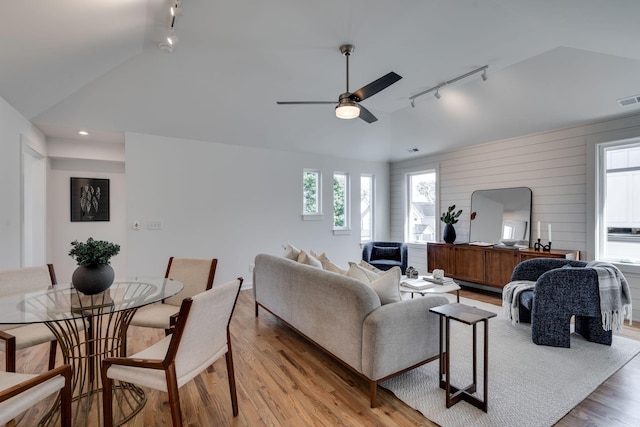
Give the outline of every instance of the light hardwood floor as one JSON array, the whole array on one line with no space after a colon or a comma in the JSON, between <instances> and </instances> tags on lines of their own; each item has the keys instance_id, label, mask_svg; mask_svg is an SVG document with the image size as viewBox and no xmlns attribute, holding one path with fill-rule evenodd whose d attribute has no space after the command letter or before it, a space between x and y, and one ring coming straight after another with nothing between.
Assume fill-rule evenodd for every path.
<instances>
[{"instance_id":1,"label":"light hardwood floor","mask_svg":"<svg viewBox=\"0 0 640 427\"><path fill-rule=\"evenodd\" d=\"M379 406L373 409L369 407L367 383L285 326L262 309L258 318L254 317L254 302L251 290L241 292L231 326L232 340L240 413L235 419L232 415L224 359L219 360L207 371L180 389L181 401L185 425L190 426L430 426L436 425L382 388L378 390ZM640 426L640 360L637 356L560 421L557 426ZM165 394L148 389L148 401L144 409L127 426L160 426L171 425L169 408ZM19 352L18 371L37 372L46 369L46 346L39 346ZM129 349L136 352L161 338L161 333L144 328L130 327ZM499 305L499 295L463 290L461 296ZM18 425L31 426L42 413L43 407L37 407L20 418ZM640 329L625 326L624 335L640 340ZM5 364L3 354L0 363Z\"/></svg>"}]
</instances>

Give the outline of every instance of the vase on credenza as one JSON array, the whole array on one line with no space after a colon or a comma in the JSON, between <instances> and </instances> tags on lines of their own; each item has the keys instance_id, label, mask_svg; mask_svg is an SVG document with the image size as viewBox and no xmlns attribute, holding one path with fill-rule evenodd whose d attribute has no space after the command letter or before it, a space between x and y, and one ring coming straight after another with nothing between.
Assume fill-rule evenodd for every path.
<instances>
[{"instance_id":1,"label":"vase on credenza","mask_svg":"<svg viewBox=\"0 0 640 427\"><path fill-rule=\"evenodd\" d=\"M456 238L456 234L454 226L451 224L446 224L444 228L443 235L443 240L447 243L452 243L454 242Z\"/></svg>"}]
</instances>

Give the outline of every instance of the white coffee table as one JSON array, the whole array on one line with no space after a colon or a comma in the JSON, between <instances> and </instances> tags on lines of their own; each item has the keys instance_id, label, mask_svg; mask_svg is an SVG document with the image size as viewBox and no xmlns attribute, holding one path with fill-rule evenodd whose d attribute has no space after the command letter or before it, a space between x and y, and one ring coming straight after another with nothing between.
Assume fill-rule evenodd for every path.
<instances>
[{"instance_id":1,"label":"white coffee table","mask_svg":"<svg viewBox=\"0 0 640 427\"><path fill-rule=\"evenodd\" d=\"M402 285L402 280L407 279L404 276L400 283L400 291L404 293L411 293L411 298L413 298L415 294L419 294L423 296L427 294L438 294L443 293L456 292L456 298L458 303L460 302L459 295L460 286L455 282L444 285L440 285L436 284L433 287L425 289L416 289L408 287Z\"/></svg>"}]
</instances>

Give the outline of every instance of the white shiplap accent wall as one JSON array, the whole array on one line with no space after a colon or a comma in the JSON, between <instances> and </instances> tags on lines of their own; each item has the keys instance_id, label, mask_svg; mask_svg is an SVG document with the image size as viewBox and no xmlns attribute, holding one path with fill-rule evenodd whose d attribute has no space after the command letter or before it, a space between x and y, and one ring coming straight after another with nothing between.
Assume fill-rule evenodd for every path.
<instances>
[{"instance_id":1,"label":"white shiplap accent wall","mask_svg":"<svg viewBox=\"0 0 640 427\"><path fill-rule=\"evenodd\" d=\"M404 240L406 174L436 167L438 171L439 203L438 212L442 212L448 206L453 204L464 210L460 220L456 226L457 242L469 242L469 221L471 193L476 190L525 186L531 188L533 197L532 213L533 237L538 233L534 226L539 220L542 224L541 238L544 244L548 241L547 224L552 223L553 249L575 249L580 251L582 259L593 259L594 211L594 155L596 143L640 136L640 114L567 129L553 131L493 142L433 155L391 163L390 171L391 240ZM635 300L634 318L640 319L640 274L632 268L624 272L630 282ZM421 266L413 265L420 271L426 271L426 259ZM409 259L417 264L416 256L410 253ZM419 250L411 244L410 252ZM439 224L441 236L443 224Z\"/></svg>"}]
</instances>

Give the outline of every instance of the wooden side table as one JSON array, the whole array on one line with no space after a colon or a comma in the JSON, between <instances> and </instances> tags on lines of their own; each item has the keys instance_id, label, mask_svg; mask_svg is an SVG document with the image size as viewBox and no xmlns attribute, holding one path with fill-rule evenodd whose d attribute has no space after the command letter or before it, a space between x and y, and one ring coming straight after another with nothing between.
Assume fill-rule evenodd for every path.
<instances>
[{"instance_id":1,"label":"wooden side table","mask_svg":"<svg viewBox=\"0 0 640 427\"><path fill-rule=\"evenodd\" d=\"M448 408L463 400L482 410L487 412L488 392L488 320L498 315L495 313L458 303L453 303L434 307L429 310L440 316L440 354L439 375L440 387L446 391L446 407ZM450 384L450 319L455 320L473 327L473 383L461 389ZM477 382L477 340L476 327L479 322L484 322L484 367L483 384L484 390L483 401L471 395L476 392ZM445 347L443 350L443 337L445 342Z\"/></svg>"}]
</instances>

